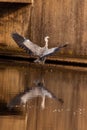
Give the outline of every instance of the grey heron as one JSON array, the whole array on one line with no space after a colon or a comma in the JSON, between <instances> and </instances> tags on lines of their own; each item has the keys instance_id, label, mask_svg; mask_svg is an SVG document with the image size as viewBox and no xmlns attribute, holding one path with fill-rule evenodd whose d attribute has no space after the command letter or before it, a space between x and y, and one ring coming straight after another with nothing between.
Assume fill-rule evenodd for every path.
<instances>
[{"instance_id":1,"label":"grey heron","mask_svg":"<svg viewBox=\"0 0 87 130\"><path fill-rule=\"evenodd\" d=\"M11 108L17 107L21 105L26 106L26 105L30 99L32 99L36 97L41 97L42 98L41 107L43 110L45 107L45 99L46 97L55 99L56 100L60 102L61 103L63 103L63 100L61 98L57 98L52 92L47 89L46 88L42 82L36 82L36 86L29 89L16 95L9 103L8 106L8 108L13 109Z\"/></svg>"},{"instance_id":2,"label":"grey heron","mask_svg":"<svg viewBox=\"0 0 87 130\"><path fill-rule=\"evenodd\" d=\"M28 39L27 39L19 34L17 33L12 33L12 35L11 35L13 39L17 44L17 45L25 50L27 50L25 51L29 54L33 54L31 55L37 56L37 58L34 62L44 63L46 59L47 56L51 55L60 50L68 45L66 42L66 44L51 48L48 48L48 40L49 36L47 36L44 38L45 42L45 46L43 47L37 46L39 45L35 44Z\"/></svg>"}]
</instances>

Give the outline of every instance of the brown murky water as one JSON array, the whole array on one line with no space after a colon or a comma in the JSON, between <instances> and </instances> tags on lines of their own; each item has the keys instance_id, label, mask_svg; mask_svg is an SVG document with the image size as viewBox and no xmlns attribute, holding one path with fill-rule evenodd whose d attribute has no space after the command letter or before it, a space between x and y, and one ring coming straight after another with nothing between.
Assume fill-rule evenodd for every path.
<instances>
[{"instance_id":1,"label":"brown murky water","mask_svg":"<svg viewBox=\"0 0 87 130\"><path fill-rule=\"evenodd\" d=\"M87 70L86 68L62 66L58 65L40 65L26 62L10 61L4 61L0 60L0 130L86 130L87 128L87 76ZM44 80L47 89L48 89L52 92L58 97L62 98L64 101L63 105L62 105L58 102L52 99L46 98L46 102L44 111L41 108L41 98L36 98L29 101L29 107L27 111L27 112L20 113L8 112L6 105L14 96L25 89L25 88L30 87L34 85L33 82L36 80Z\"/></svg>"}]
</instances>

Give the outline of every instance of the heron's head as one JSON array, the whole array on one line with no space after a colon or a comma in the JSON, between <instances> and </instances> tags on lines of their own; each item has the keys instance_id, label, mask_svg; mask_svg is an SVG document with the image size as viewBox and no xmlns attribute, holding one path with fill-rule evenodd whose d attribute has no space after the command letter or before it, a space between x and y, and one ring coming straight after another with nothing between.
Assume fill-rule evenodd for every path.
<instances>
[{"instance_id":1,"label":"heron's head","mask_svg":"<svg viewBox=\"0 0 87 130\"><path fill-rule=\"evenodd\" d=\"M41 80L38 80L34 81L34 84L39 87L44 87L44 80L40 81Z\"/></svg>"},{"instance_id":2,"label":"heron's head","mask_svg":"<svg viewBox=\"0 0 87 130\"><path fill-rule=\"evenodd\" d=\"M48 42L48 39L51 37L47 36L44 38L45 42Z\"/></svg>"},{"instance_id":3,"label":"heron's head","mask_svg":"<svg viewBox=\"0 0 87 130\"><path fill-rule=\"evenodd\" d=\"M49 49L48 48L48 42L49 36L47 36L44 38L45 42L45 48Z\"/></svg>"}]
</instances>

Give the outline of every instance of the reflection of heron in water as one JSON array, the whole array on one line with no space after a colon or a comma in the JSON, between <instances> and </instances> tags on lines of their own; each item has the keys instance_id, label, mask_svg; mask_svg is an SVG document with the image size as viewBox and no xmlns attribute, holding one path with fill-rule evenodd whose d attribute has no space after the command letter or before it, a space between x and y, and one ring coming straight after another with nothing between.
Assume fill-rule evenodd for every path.
<instances>
[{"instance_id":1,"label":"reflection of heron in water","mask_svg":"<svg viewBox=\"0 0 87 130\"><path fill-rule=\"evenodd\" d=\"M44 87L44 84L41 82L37 81L35 82L36 86L37 87L33 87L28 90L25 91L15 96L8 105L9 108L11 109L15 107L18 107L20 105L26 105L30 99L37 97L42 97L42 99L41 106L43 110L45 107L45 97L52 98L60 102L61 103L63 103L63 100L61 98L57 98L54 94Z\"/></svg>"},{"instance_id":2,"label":"reflection of heron in water","mask_svg":"<svg viewBox=\"0 0 87 130\"><path fill-rule=\"evenodd\" d=\"M16 43L17 43L19 47L24 48L22 49L26 50L27 53L30 54L34 55L38 57L35 61L36 62L37 62L41 63L39 62L44 63L45 61L47 56L51 55L58 51L62 48L66 47L67 45L68 44L61 45L58 47L56 47L48 49L48 40L49 36L46 36L44 40L45 40L45 46L43 47L41 47L35 44L28 39L25 38L17 33L12 33L12 37Z\"/></svg>"}]
</instances>

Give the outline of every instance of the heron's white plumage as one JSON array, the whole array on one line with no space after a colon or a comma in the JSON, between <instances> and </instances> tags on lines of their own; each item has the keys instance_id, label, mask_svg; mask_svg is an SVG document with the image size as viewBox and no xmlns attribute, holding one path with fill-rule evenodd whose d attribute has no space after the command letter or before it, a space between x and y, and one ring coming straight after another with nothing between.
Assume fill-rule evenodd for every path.
<instances>
[{"instance_id":1,"label":"heron's white plumage","mask_svg":"<svg viewBox=\"0 0 87 130\"><path fill-rule=\"evenodd\" d=\"M41 54L42 50L42 48L41 47L37 45L32 43L31 41L26 39L23 43L34 55L39 56Z\"/></svg>"},{"instance_id":2,"label":"heron's white plumage","mask_svg":"<svg viewBox=\"0 0 87 130\"><path fill-rule=\"evenodd\" d=\"M11 109L12 108L18 105L26 105L26 104L29 100L37 97L41 97L42 98L41 107L44 108L45 106L45 99L46 97L55 99L56 100L61 102L62 103L63 103L62 99L57 98L56 96L47 89L45 88L43 84L39 83L41 84L38 83L36 87L32 87L32 88L26 91L15 96L8 105Z\"/></svg>"},{"instance_id":3,"label":"heron's white plumage","mask_svg":"<svg viewBox=\"0 0 87 130\"><path fill-rule=\"evenodd\" d=\"M48 46L48 40L49 36L46 36L44 40L45 40L45 46L43 47L41 47L36 44L35 44L28 39L27 39L23 37L17 33L12 33L12 37L14 40L19 46L20 47L24 49L25 50L27 50L25 51L29 53L30 54L34 54L32 55L39 57L34 61L37 62L43 62L41 63L45 62L47 56L51 55L58 51L62 48L66 47L68 45L66 44L62 45L64 46L58 47L54 47L49 49Z\"/></svg>"},{"instance_id":4,"label":"heron's white plumage","mask_svg":"<svg viewBox=\"0 0 87 130\"><path fill-rule=\"evenodd\" d=\"M42 57L40 58L45 57L52 54L53 53L59 48L57 47L49 49L46 50L46 52L45 50L41 56Z\"/></svg>"}]
</instances>

